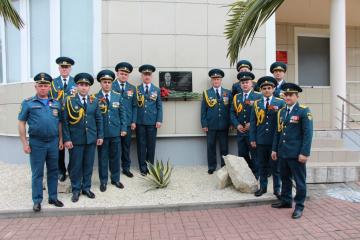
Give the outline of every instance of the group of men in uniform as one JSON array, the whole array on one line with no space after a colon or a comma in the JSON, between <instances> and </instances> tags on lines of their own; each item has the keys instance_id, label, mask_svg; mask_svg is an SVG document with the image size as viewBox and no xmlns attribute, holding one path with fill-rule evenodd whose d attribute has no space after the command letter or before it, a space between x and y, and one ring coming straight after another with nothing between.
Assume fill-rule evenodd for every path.
<instances>
[{"instance_id":1,"label":"group of men in uniform","mask_svg":"<svg viewBox=\"0 0 360 240\"><path fill-rule=\"evenodd\" d=\"M201 109L201 125L207 136L208 173L213 174L217 166L216 144L219 143L221 158L220 164L222 168L225 164L222 156L228 155L228 136L229 128L236 129L237 135L238 156L243 157L256 178L261 185L255 193L258 198L267 192L268 177L273 176L273 192L279 201L271 206L275 208L292 208L292 179L296 184L295 209L291 217L295 219L302 217L306 195L306 162L310 155L313 128L312 115L308 107L298 103L299 94L303 89L294 83L286 83L284 78L287 68L286 64L279 62L274 62L270 67L270 71L274 76L264 76L255 81L255 76L252 72L252 64L246 60L242 60L237 63L237 73L238 82L234 83L231 91L220 86L225 73L220 69L213 69L209 71L212 87L204 91Z\"/></svg>"},{"instance_id":2,"label":"group of men in uniform","mask_svg":"<svg viewBox=\"0 0 360 240\"><path fill-rule=\"evenodd\" d=\"M120 189L125 187L120 181L120 168L127 177L133 177L130 168L130 148L132 131L136 131L138 158L141 173L144 177L147 173L147 162L154 163L157 129L161 127L162 119L162 104L160 96L160 89L152 83L152 73L156 70L154 66L147 64L140 66L142 84L136 87L128 82L129 76L133 69L132 65L124 61L115 66L116 75L110 70L102 70L97 74L96 79L100 84L101 88L96 94L90 94L90 88L94 82L94 77L88 73L79 73L74 77L70 77L71 67L76 63L69 57L60 57L55 61L59 66L60 76L54 79L47 73L39 73L34 77L36 94L22 102L18 118L20 138L23 145L23 149L26 154L30 154L30 162L32 173L32 187L33 211L40 212L43 198L43 183L44 167L46 163L48 191L49 196L48 203L58 207L63 207L63 203L58 199L57 192L58 181L65 181L68 173L71 182L72 202L78 202L81 193L91 199L96 197L91 190L91 183L96 147L98 151L98 166L101 192L106 191L109 175L111 184ZM65 148L69 150L69 165L65 165ZM28 124L29 139L26 138L26 124Z\"/></svg>"},{"instance_id":3,"label":"group of men in uniform","mask_svg":"<svg viewBox=\"0 0 360 240\"><path fill-rule=\"evenodd\" d=\"M49 203L61 208L64 204L57 198L57 180L65 181L68 173L71 183L73 202L78 202L81 193L89 198L95 198L95 194L91 191L91 183L96 147L98 151L98 167L101 193L106 191L110 171L110 183L120 189L125 187L120 181L120 168L127 177L134 177L130 170L130 151L132 131L136 131L137 151L140 172L144 177L147 173L147 162L154 163L157 129L161 127L163 116L160 89L152 83L152 73L156 71L154 66L146 64L139 67L142 83L136 87L127 82L133 69L132 65L126 62L118 63L115 68L116 75L110 70L101 70L96 77L102 88L94 95L88 94L94 82L93 75L86 73L79 73L74 77L70 77L71 67L76 63L69 57L60 57L55 61L59 66L60 76L54 79L47 73L39 73L34 78L35 82L36 96L23 100L18 118L19 122L19 130L24 152L30 155L30 162L32 173L32 189L33 209L36 213L41 210L41 203L43 198L42 185L44 167L46 163ZM204 91L201 106L201 125L207 137L208 174L213 174L217 167L216 143L220 144L221 168L225 165L223 157L228 154L228 133L231 126L237 130L238 155L244 158L254 175L261 184L254 196L260 196L267 192L268 178L271 174L273 178L273 192L280 202L271 205L275 208L292 208L292 179L296 184L295 208L292 218L302 217L306 195L306 162L310 154L312 138L312 115L308 107L298 103L298 93L303 91L297 84L285 82L284 77L287 66L281 62L275 62L270 67L270 71L274 75L261 77L255 83L255 76L252 72L252 64L246 60L242 60L237 63L238 82L234 83L231 91L222 87L222 80L225 75L221 69L213 69L209 71L212 87ZM69 166L65 164L65 148L69 150ZM26 138L26 122L28 126L29 141Z\"/></svg>"}]
</instances>

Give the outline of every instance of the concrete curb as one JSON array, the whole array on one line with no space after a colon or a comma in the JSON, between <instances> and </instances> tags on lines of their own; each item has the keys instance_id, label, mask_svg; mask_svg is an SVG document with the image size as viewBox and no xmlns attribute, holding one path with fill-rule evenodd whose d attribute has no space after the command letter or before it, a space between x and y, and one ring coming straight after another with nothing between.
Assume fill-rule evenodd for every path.
<instances>
[{"instance_id":1,"label":"concrete curb","mask_svg":"<svg viewBox=\"0 0 360 240\"><path fill-rule=\"evenodd\" d=\"M268 198L262 199L260 198L255 200L253 199L249 200L233 201L209 202L201 202L197 203L181 204L157 205L125 207L113 207L75 208L48 208L43 209L38 213L34 213L32 209L20 210L4 210L0 211L0 219L15 218L25 218L48 217L61 217L65 216L86 215L107 215L120 214L139 213L160 212L183 211L214 209L231 208L253 206L264 205L273 203L278 200L275 198Z\"/></svg>"}]
</instances>

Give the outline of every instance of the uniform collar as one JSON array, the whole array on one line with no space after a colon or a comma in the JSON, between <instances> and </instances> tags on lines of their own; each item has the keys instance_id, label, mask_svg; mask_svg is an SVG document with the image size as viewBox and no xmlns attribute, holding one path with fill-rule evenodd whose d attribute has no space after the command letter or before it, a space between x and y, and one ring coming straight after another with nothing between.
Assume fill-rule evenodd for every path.
<instances>
[{"instance_id":1,"label":"uniform collar","mask_svg":"<svg viewBox=\"0 0 360 240\"><path fill-rule=\"evenodd\" d=\"M65 79L64 77L60 75L60 78L63 83L64 81L62 80L66 79L67 84L68 83L70 78L70 75L68 75Z\"/></svg>"},{"instance_id":2,"label":"uniform collar","mask_svg":"<svg viewBox=\"0 0 360 240\"><path fill-rule=\"evenodd\" d=\"M269 99L269 103L272 102L273 96L270 96ZM267 97L263 96L264 103L266 104L266 101Z\"/></svg>"},{"instance_id":3,"label":"uniform collar","mask_svg":"<svg viewBox=\"0 0 360 240\"><path fill-rule=\"evenodd\" d=\"M143 87L145 91L146 87L147 85L148 87L149 91L151 87L151 83L147 84L143 83Z\"/></svg>"},{"instance_id":4,"label":"uniform collar","mask_svg":"<svg viewBox=\"0 0 360 240\"><path fill-rule=\"evenodd\" d=\"M284 83L284 79L280 80L282 81L278 81L278 83L277 88L278 88Z\"/></svg>"},{"instance_id":5,"label":"uniform collar","mask_svg":"<svg viewBox=\"0 0 360 240\"><path fill-rule=\"evenodd\" d=\"M81 103L83 103L83 98L78 92L78 98L79 98ZM83 97L85 97L86 104L88 101L88 96L87 95Z\"/></svg>"},{"instance_id":6,"label":"uniform collar","mask_svg":"<svg viewBox=\"0 0 360 240\"><path fill-rule=\"evenodd\" d=\"M107 95L105 94L108 94L108 97L110 101L111 95L111 91L107 93L106 93L102 90L101 91L104 97Z\"/></svg>"},{"instance_id":7,"label":"uniform collar","mask_svg":"<svg viewBox=\"0 0 360 240\"><path fill-rule=\"evenodd\" d=\"M125 82L121 82L119 79L117 80L120 87L121 87L121 84L124 84L124 88L125 88L127 84L126 80Z\"/></svg>"},{"instance_id":8,"label":"uniform collar","mask_svg":"<svg viewBox=\"0 0 360 240\"><path fill-rule=\"evenodd\" d=\"M286 108L286 112L289 108L290 110L290 114L296 105L297 106L298 103L296 103L291 106L287 106Z\"/></svg>"},{"instance_id":9,"label":"uniform collar","mask_svg":"<svg viewBox=\"0 0 360 240\"><path fill-rule=\"evenodd\" d=\"M221 85L220 87L217 88L213 87L214 92L216 93L216 89L218 89L219 94L221 95L222 89Z\"/></svg>"}]
</instances>

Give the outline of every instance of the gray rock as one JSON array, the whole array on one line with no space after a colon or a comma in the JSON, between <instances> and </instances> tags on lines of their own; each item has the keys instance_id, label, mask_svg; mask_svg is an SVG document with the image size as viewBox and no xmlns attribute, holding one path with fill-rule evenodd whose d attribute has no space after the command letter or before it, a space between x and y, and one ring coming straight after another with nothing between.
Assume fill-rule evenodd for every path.
<instances>
[{"instance_id":1,"label":"gray rock","mask_svg":"<svg viewBox=\"0 0 360 240\"><path fill-rule=\"evenodd\" d=\"M69 178L67 178L66 181L62 182L58 181L58 193L71 193L71 186Z\"/></svg>"},{"instance_id":2,"label":"gray rock","mask_svg":"<svg viewBox=\"0 0 360 240\"><path fill-rule=\"evenodd\" d=\"M226 188L227 186L231 185L231 180L227 171L227 169L225 166L223 167L217 171L216 170L216 174L217 188L222 189Z\"/></svg>"},{"instance_id":3,"label":"gray rock","mask_svg":"<svg viewBox=\"0 0 360 240\"><path fill-rule=\"evenodd\" d=\"M247 163L244 158L235 156L233 155L226 155L228 156L224 156L224 158L227 170L232 182L235 188L241 192L246 193L254 193L257 189L257 181Z\"/></svg>"}]
</instances>

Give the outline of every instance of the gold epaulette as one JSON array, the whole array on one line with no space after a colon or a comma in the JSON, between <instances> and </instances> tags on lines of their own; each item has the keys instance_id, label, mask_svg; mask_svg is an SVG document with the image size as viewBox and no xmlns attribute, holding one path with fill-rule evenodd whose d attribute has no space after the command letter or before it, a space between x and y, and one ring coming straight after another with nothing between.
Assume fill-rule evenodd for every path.
<instances>
[{"instance_id":1,"label":"gold epaulette","mask_svg":"<svg viewBox=\"0 0 360 240\"><path fill-rule=\"evenodd\" d=\"M304 109L308 108L308 107L302 104L300 104L299 107Z\"/></svg>"}]
</instances>

